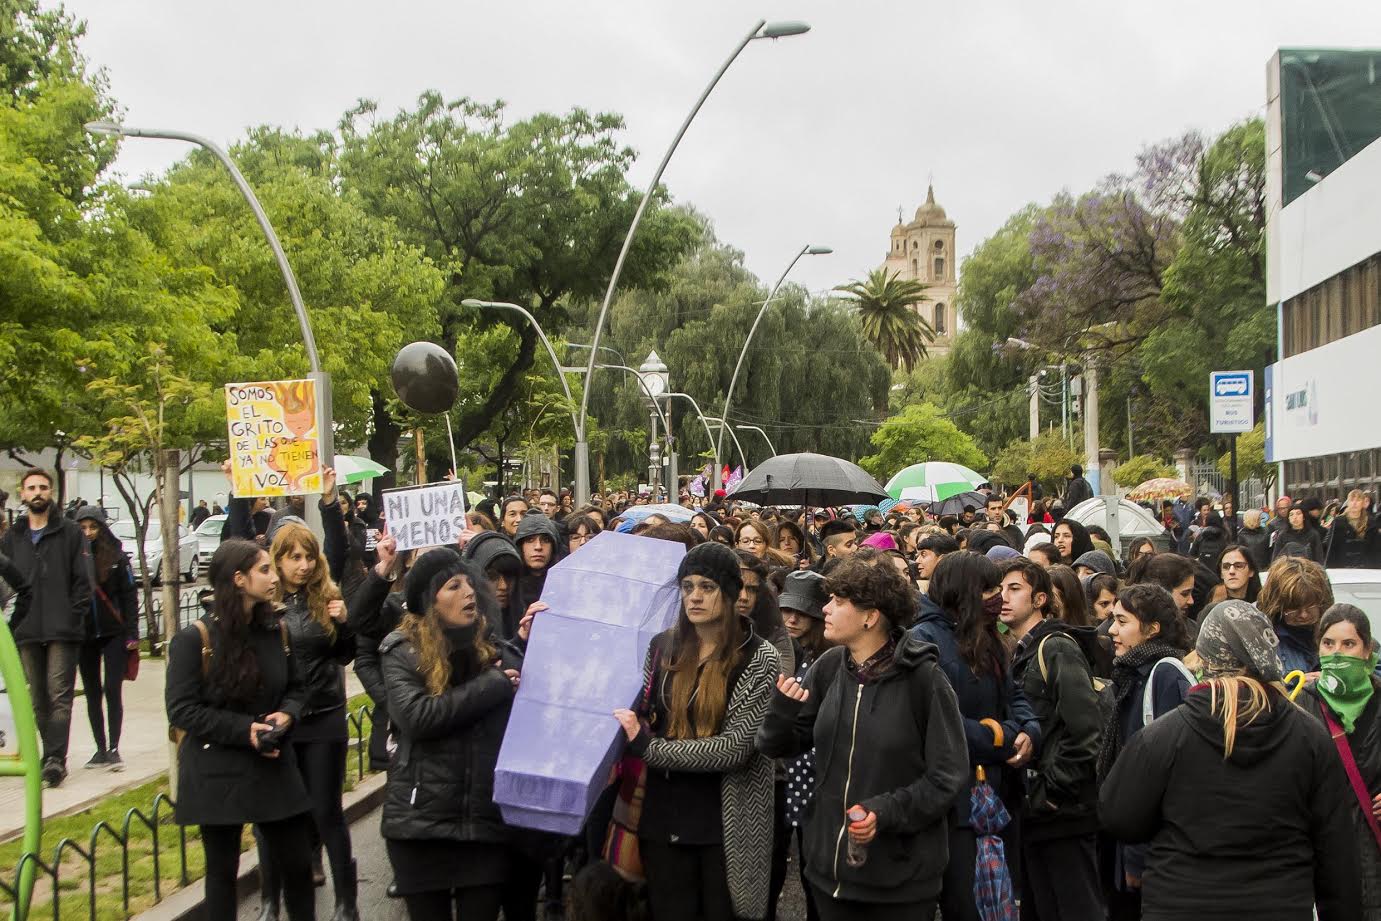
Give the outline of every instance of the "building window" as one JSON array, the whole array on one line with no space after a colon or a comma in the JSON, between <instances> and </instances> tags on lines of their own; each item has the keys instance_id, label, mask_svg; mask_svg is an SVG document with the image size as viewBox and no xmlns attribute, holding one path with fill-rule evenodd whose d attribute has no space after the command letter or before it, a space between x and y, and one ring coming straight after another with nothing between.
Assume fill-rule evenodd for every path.
<instances>
[{"instance_id":1,"label":"building window","mask_svg":"<svg viewBox=\"0 0 1381 921\"><path fill-rule=\"evenodd\" d=\"M917 241L913 241L913 250L918 249L919 249L919 244Z\"/></svg>"},{"instance_id":2,"label":"building window","mask_svg":"<svg viewBox=\"0 0 1381 921\"><path fill-rule=\"evenodd\" d=\"M939 303L935 306L934 313L934 329L937 335L943 335L947 334L947 328L946 305L943 303Z\"/></svg>"},{"instance_id":3,"label":"building window","mask_svg":"<svg viewBox=\"0 0 1381 921\"><path fill-rule=\"evenodd\" d=\"M945 259L942 257L936 257L934 260L934 280L939 281L945 280Z\"/></svg>"},{"instance_id":4,"label":"building window","mask_svg":"<svg viewBox=\"0 0 1381 921\"><path fill-rule=\"evenodd\" d=\"M913 258L911 263L913 275L913 277L919 278L919 265L918 260Z\"/></svg>"},{"instance_id":5,"label":"building window","mask_svg":"<svg viewBox=\"0 0 1381 921\"><path fill-rule=\"evenodd\" d=\"M936 240L934 243L934 250L937 252L944 252L944 242L941 240Z\"/></svg>"}]
</instances>

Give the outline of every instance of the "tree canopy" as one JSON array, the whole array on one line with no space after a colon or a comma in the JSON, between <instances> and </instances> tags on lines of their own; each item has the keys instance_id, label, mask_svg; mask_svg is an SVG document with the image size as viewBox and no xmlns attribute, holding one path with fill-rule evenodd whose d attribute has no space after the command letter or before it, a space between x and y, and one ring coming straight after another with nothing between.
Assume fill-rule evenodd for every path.
<instances>
[{"instance_id":1,"label":"tree canopy","mask_svg":"<svg viewBox=\"0 0 1381 921\"><path fill-rule=\"evenodd\" d=\"M870 441L877 452L862 458L858 463L881 482L885 482L906 466L927 461L949 461L977 470L986 470L988 458L976 445L972 438L943 416L939 408L929 404L913 404L883 422L872 435Z\"/></svg>"}]
</instances>

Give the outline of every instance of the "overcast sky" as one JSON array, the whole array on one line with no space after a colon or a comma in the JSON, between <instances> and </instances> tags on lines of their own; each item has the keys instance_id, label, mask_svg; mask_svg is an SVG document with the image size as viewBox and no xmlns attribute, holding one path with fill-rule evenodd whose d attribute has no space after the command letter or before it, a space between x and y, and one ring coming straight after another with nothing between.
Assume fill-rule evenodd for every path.
<instances>
[{"instance_id":1,"label":"overcast sky","mask_svg":"<svg viewBox=\"0 0 1381 921\"><path fill-rule=\"evenodd\" d=\"M375 98L389 115L431 87L449 96L507 100L514 117L577 106L623 114L627 140L640 154L632 179L643 185L708 77L758 18L808 20L814 29L804 36L749 45L694 122L664 177L674 196L710 215L721 239L745 251L749 268L769 283L805 243L832 245L836 254L803 260L792 277L817 291L864 274L882 263L899 205L910 219L933 175L937 199L958 224L960 253L967 253L1024 203L1087 188L1108 172L1129 170L1140 146L1193 128L1211 133L1264 110L1266 62L1279 46L1375 46L1381 43L1381 5L1374 2L1225 0L1131 2L842 2L606 0L483 3L452 0L237 0L69 0L66 8L89 23L84 49L94 64L105 68L128 125L192 130L229 143L254 123L329 129L359 97ZM126 141L117 167L128 180L162 169L187 151L173 141Z\"/></svg>"}]
</instances>

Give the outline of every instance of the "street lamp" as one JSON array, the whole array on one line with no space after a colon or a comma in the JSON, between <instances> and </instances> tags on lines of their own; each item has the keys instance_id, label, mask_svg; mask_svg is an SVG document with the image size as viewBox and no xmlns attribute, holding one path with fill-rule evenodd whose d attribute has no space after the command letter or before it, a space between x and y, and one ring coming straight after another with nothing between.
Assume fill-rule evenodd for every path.
<instances>
[{"instance_id":1,"label":"street lamp","mask_svg":"<svg viewBox=\"0 0 1381 921\"><path fill-rule=\"evenodd\" d=\"M730 406L738 378L750 344L757 328L761 320L789 273L803 255L821 255L833 253L832 248L825 246L814 246L806 244L793 258L774 285L755 318L743 345L734 370L729 387L725 395L723 415L726 420L729 416ZM721 470L719 461L722 451L723 428L715 447L714 487L718 489L721 484Z\"/></svg>"},{"instance_id":2,"label":"street lamp","mask_svg":"<svg viewBox=\"0 0 1381 921\"><path fill-rule=\"evenodd\" d=\"M734 427L740 430L752 430L758 432L764 439L768 446L771 456L775 457L777 452L770 438L764 429L755 425L751 425L741 424Z\"/></svg>"},{"instance_id":3,"label":"street lamp","mask_svg":"<svg viewBox=\"0 0 1381 921\"><path fill-rule=\"evenodd\" d=\"M741 443L734 432L731 429L729 433L733 441L735 446L739 452L741 463L745 474L748 472L749 464ZM716 423L719 427L720 435L721 439L725 428L725 420L721 417L717 417L711 416L707 417L708 421Z\"/></svg>"},{"instance_id":4,"label":"street lamp","mask_svg":"<svg viewBox=\"0 0 1381 921\"><path fill-rule=\"evenodd\" d=\"M638 370L638 376L655 412L651 418L649 485L655 492L656 484L662 481L657 439L657 421L660 414L657 410L657 395L665 392L670 389L669 369L653 349L648 355ZM670 427L668 418L666 434L668 458L672 456ZM674 484L675 474L672 470Z\"/></svg>"},{"instance_id":5,"label":"street lamp","mask_svg":"<svg viewBox=\"0 0 1381 921\"><path fill-rule=\"evenodd\" d=\"M626 358L617 350L611 347L604 346L600 346L598 351L607 352L615 356L621 364L627 364ZM565 346L569 349L591 350L592 346L588 344L574 343L567 342Z\"/></svg>"},{"instance_id":6,"label":"street lamp","mask_svg":"<svg viewBox=\"0 0 1381 921\"><path fill-rule=\"evenodd\" d=\"M549 339L535 317L525 307L509 302L496 302L470 298L462 301L463 306L474 308L483 308L507 310L521 314L531 324L545 348L552 362L567 402L568 411L578 440L583 438L573 408L575 404L567 382L563 368Z\"/></svg>"},{"instance_id":7,"label":"street lamp","mask_svg":"<svg viewBox=\"0 0 1381 921\"><path fill-rule=\"evenodd\" d=\"M690 402L705 429L709 444L713 447L714 441L714 435L711 429L708 421L695 399L689 394L678 392L664 394L669 400L673 398L682 398Z\"/></svg>"},{"instance_id":8,"label":"street lamp","mask_svg":"<svg viewBox=\"0 0 1381 921\"><path fill-rule=\"evenodd\" d=\"M585 439L584 424L587 418L589 397L601 334L625 261L647 205L653 198L666 166L693 120L723 75L747 45L756 39L776 39L809 32L809 24L797 21L770 22L760 19L720 66L691 109L665 153L641 198L618 256L595 324L579 414L575 452L575 468L577 503L589 502L589 466L588 443Z\"/></svg>"}]
</instances>

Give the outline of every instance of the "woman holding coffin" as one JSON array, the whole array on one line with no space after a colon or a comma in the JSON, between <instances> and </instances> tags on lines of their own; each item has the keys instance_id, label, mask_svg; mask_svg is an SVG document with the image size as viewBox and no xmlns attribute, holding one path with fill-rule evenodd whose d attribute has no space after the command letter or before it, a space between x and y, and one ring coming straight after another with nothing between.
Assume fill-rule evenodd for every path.
<instances>
[{"instance_id":1,"label":"woman holding coffin","mask_svg":"<svg viewBox=\"0 0 1381 921\"><path fill-rule=\"evenodd\" d=\"M755 750L754 739L766 711L780 663L774 647L754 631L752 620L734 612L742 587L741 563L732 549L709 541L688 551L677 571L682 603L675 625L652 640L645 664L645 687L649 688L646 724L630 710L615 711L633 753L642 757L648 770L637 841L647 879L653 917L660 921L727 921L763 918L767 904L772 850L774 762Z\"/></svg>"},{"instance_id":2,"label":"woman holding coffin","mask_svg":"<svg viewBox=\"0 0 1381 921\"><path fill-rule=\"evenodd\" d=\"M398 743L389 768L381 828L398 887L412 921L461 918L465 921L495 921L512 868L511 835L493 801L494 773L514 694L519 684L520 656L509 646L496 643L491 626L499 616L498 603L482 570L447 547L421 555L406 578L406 613L398 629L386 637L380 648L389 711Z\"/></svg>"}]
</instances>

